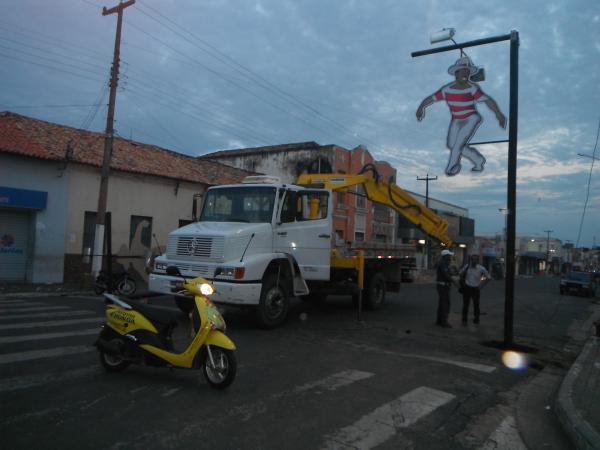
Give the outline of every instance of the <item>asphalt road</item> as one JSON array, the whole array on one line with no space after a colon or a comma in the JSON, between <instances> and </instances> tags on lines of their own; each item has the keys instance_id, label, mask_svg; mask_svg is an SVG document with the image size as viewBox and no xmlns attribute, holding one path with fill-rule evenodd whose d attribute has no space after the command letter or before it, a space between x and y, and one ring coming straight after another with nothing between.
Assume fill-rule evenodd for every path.
<instances>
[{"instance_id":1,"label":"asphalt road","mask_svg":"<svg viewBox=\"0 0 600 450\"><path fill-rule=\"evenodd\" d=\"M451 317L452 329L434 327L436 302L434 285L404 285L401 293L390 296L383 310L364 313L360 324L348 298L332 298L323 306L307 305L295 299L288 322L274 331L255 330L251 314L227 309L228 334L237 345L238 373L233 385L223 393L210 388L199 371L178 371L134 366L119 374L105 374L92 344L102 322L103 306L98 297L1 297L0 305L0 441L3 449L86 448L215 448L224 449L397 448L436 449L459 448L522 448L514 420L514 403L522 386L544 366L568 367L576 355L568 352L569 333L589 317L593 300L558 294L558 279L517 279L515 313L515 341L533 348L528 367L518 371L504 368L498 350L485 344L503 337L503 282L491 282L483 292L481 325L460 326L460 301L454 292ZM169 299L156 300L168 304Z\"/></svg>"}]
</instances>

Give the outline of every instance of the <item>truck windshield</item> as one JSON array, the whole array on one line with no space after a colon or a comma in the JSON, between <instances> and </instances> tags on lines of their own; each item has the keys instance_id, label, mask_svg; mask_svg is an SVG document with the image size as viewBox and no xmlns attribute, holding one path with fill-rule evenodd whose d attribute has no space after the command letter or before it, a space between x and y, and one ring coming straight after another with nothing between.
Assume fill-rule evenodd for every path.
<instances>
[{"instance_id":1,"label":"truck windshield","mask_svg":"<svg viewBox=\"0 0 600 450\"><path fill-rule=\"evenodd\" d=\"M267 187L248 186L246 187L229 187L210 189L207 193L203 209L199 221L226 222L271 223L276 190L274 187Z\"/></svg>"}]
</instances>

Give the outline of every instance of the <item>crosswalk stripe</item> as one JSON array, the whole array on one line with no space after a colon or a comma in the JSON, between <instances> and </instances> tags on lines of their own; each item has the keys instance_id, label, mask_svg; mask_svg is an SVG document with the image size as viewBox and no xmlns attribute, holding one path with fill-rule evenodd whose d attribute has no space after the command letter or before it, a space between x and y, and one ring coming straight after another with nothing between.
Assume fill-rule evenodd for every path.
<instances>
[{"instance_id":1,"label":"crosswalk stripe","mask_svg":"<svg viewBox=\"0 0 600 450\"><path fill-rule=\"evenodd\" d=\"M274 394L265 400L259 400L251 404L240 405L231 409L229 415L241 415L244 422L250 420L256 415L264 413L268 408L268 401L278 400L279 401L286 398L312 390L318 391L323 390L335 391L339 388L349 385L353 383L373 376L373 373L354 370L348 370L339 372L318 380L299 386L293 389Z\"/></svg>"},{"instance_id":2,"label":"crosswalk stripe","mask_svg":"<svg viewBox=\"0 0 600 450\"><path fill-rule=\"evenodd\" d=\"M61 382L70 381L94 373L98 372L100 368L99 364L95 364L95 365L77 369L73 369L65 372L47 373L25 376L21 376L0 380L0 393L31 388L44 385L53 382Z\"/></svg>"},{"instance_id":3,"label":"crosswalk stripe","mask_svg":"<svg viewBox=\"0 0 600 450\"><path fill-rule=\"evenodd\" d=\"M100 328L94 328L92 329L87 329L76 331L67 332L59 333L48 333L29 335L0 337L0 344L16 343L30 341L50 339L77 336L83 336L90 335L99 334Z\"/></svg>"},{"instance_id":4,"label":"crosswalk stripe","mask_svg":"<svg viewBox=\"0 0 600 450\"><path fill-rule=\"evenodd\" d=\"M51 349L38 350L23 352L6 354L0 355L0 364L4 364L27 361L38 359L55 357L88 352L96 350L93 346L89 345L84 346L78 346L62 347Z\"/></svg>"},{"instance_id":5,"label":"crosswalk stripe","mask_svg":"<svg viewBox=\"0 0 600 450\"><path fill-rule=\"evenodd\" d=\"M294 389L294 393L301 393L313 389L321 389L333 391L339 388L373 376L373 373L354 370L349 370L340 372L320 380L299 386Z\"/></svg>"},{"instance_id":6,"label":"crosswalk stripe","mask_svg":"<svg viewBox=\"0 0 600 450\"><path fill-rule=\"evenodd\" d=\"M33 322L21 323L5 325L0 325L0 330L19 329L28 328L45 327L49 327L69 325L73 325L87 323L97 323L99 324L105 319L98 317L94 318L79 319L67 320L50 321L42 322Z\"/></svg>"},{"instance_id":7,"label":"crosswalk stripe","mask_svg":"<svg viewBox=\"0 0 600 450\"><path fill-rule=\"evenodd\" d=\"M3 305L9 305L23 304L25 303L30 304L25 300L0 300L0 306ZM36 305L41 305L41 303L36 303Z\"/></svg>"},{"instance_id":8,"label":"crosswalk stripe","mask_svg":"<svg viewBox=\"0 0 600 450\"><path fill-rule=\"evenodd\" d=\"M483 445L479 450L527 450L527 447L521 439L515 419L511 416L506 416L495 431L491 434Z\"/></svg>"},{"instance_id":9,"label":"crosswalk stripe","mask_svg":"<svg viewBox=\"0 0 600 450\"><path fill-rule=\"evenodd\" d=\"M371 449L385 442L397 434L399 429L406 428L413 424L439 407L451 401L455 396L445 392L425 387L419 387L405 394L393 401L383 405L366 415L351 425L343 428L333 435L329 436L322 448L329 449L338 449L348 447L354 449Z\"/></svg>"},{"instance_id":10,"label":"crosswalk stripe","mask_svg":"<svg viewBox=\"0 0 600 450\"><path fill-rule=\"evenodd\" d=\"M31 318L43 318L64 317L79 316L81 315L96 314L94 311L78 310L76 311L66 311L45 313L23 314L10 315L0 316L0 321L4 320L4 321L16 319Z\"/></svg>"},{"instance_id":11,"label":"crosswalk stripe","mask_svg":"<svg viewBox=\"0 0 600 450\"><path fill-rule=\"evenodd\" d=\"M70 308L66 306L46 306L42 307L30 307L24 308L4 309L0 309L0 314L19 313L23 313L39 311L65 310Z\"/></svg>"}]
</instances>

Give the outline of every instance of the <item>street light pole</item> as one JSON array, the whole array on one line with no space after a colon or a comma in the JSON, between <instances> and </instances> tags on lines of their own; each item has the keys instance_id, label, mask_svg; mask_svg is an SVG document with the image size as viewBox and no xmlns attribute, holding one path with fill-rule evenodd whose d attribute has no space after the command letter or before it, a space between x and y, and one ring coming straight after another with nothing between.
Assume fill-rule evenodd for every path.
<instances>
[{"instance_id":1,"label":"street light pole","mask_svg":"<svg viewBox=\"0 0 600 450\"><path fill-rule=\"evenodd\" d=\"M429 207L429 181L434 181L439 178L436 176L430 178L428 172L425 177L417 177L417 181L426 181L426 187L425 204L428 209ZM426 269L429 269L431 266L431 239L428 238L426 242Z\"/></svg>"},{"instance_id":2,"label":"street light pole","mask_svg":"<svg viewBox=\"0 0 600 450\"><path fill-rule=\"evenodd\" d=\"M456 50L504 41L510 41L510 85L509 90L508 153L507 188L507 201L506 205L508 210L507 219L506 271L505 290L504 347L514 347L513 337L514 307L515 248L516 230L516 203L517 147L518 111L518 53L520 40L518 31L513 30L510 34L475 40L468 42L410 53L412 57L417 57L444 52ZM484 143L499 142L507 142L505 141L490 141Z\"/></svg>"},{"instance_id":3,"label":"street light pole","mask_svg":"<svg viewBox=\"0 0 600 450\"><path fill-rule=\"evenodd\" d=\"M548 267L546 267L546 271L548 274L549 269L550 253L549 243L550 241L550 233L554 232L552 231L554 230L544 230L545 233L547 233L547 239L546 258L546 264Z\"/></svg>"}]
</instances>

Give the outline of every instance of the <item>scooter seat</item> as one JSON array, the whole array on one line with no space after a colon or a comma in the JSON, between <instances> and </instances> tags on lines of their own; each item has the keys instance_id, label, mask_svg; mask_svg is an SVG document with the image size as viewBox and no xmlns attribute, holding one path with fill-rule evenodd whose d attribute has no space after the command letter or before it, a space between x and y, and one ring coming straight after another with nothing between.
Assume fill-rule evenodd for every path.
<instances>
[{"instance_id":1,"label":"scooter seat","mask_svg":"<svg viewBox=\"0 0 600 450\"><path fill-rule=\"evenodd\" d=\"M174 326L182 320L186 318L185 314L174 309L128 301L128 303L132 308L134 310L140 313L156 325L160 326Z\"/></svg>"}]
</instances>

